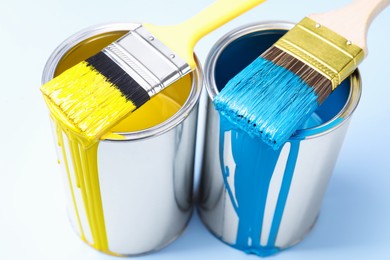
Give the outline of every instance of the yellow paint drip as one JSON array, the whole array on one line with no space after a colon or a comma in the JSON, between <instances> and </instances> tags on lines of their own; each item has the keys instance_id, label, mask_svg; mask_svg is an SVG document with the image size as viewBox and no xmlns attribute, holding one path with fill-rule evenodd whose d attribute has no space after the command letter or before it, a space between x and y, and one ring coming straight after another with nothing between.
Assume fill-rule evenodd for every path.
<instances>
[{"instance_id":1,"label":"yellow paint drip","mask_svg":"<svg viewBox=\"0 0 390 260\"><path fill-rule=\"evenodd\" d=\"M112 255L119 255L110 251L104 217L104 209L100 190L98 164L98 155L99 139L87 137L80 128L75 126L74 120L84 120L88 123L94 124L92 117L82 117L90 112L85 108L91 104L77 104L68 102L69 106L61 107L61 94L54 89L62 87L53 83L64 82L65 79L53 79L50 85L46 85L42 89L45 101L49 109L53 121L56 127L57 143L63 156L58 160L64 166L70 187L70 196L73 202L76 222L82 239L96 249ZM161 92L137 110L132 113L112 128L101 132L94 130L99 133L100 139L108 138L119 140L126 138L120 132L140 131L157 125L165 121L177 112L185 102L190 92L192 84L192 76L188 75ZM84 73L91 73L85 70L85 63L76 64L92 55L125 33L118 31L116 35L112 33L98 37L96 41L90 39L76 46L65 55L57 67L56 76L73 66L78 71L74 71L73 77L82 78ZM81 95L88 95L90 90L81 91L74 88L76 100L82 100ZM82 79L85 87L95 89L96 82L88 82L88 79ZM75 114L72 121L63 111L64 107ZM92 241L87 240L86 231L90 230ZM76 197L76 192L81 195L81 204ZM85 214L86 224L81 221L82 215ZM106 85L105 90L112 88ZM54 95L46 95L45 91Z\"/></svg>"},{"instance_id":2,"label":"yellow paint drip","mask_svg":"<svg viewBox=\"0 0 390 260\"><path fill-rule=\"evenodd\" d=\"M72 183L68 161L67 155L66 154L63 136L61 129L57 124L56 129L56 133L58 140L58 146L60 146L62 154L68 181L69 181L71 187L73 186ZM80 231L80 235L83 240L86 240L81 223L79 214L77 208L78 207L75 207L75 211L78 227ZM71 197L74 204L76 206L76 202L74 192L72 188L70 188ZM80 187L79 182L77 179L76 184L79 188Z\"/></svg>"},{"instance_id":3,"label":"yellow paint drip","mask_svg":"<svg viewBox=\"0 0 390 260\"><path fill-rule=\"evenodd\" d=\"M58 144L61 148L62 154L62 158L61 162L65 165L66 174L70 184L71 196L75 208L77 224L79 228L81 238L95 248L101 251L111 254L116 254L109 251L109 245L105 227L103 206L100 192L97 156L99 141L93 141L86 139L76 131L68 127L68 122L58 114L58 108L50 102L47 102L52 118L56 125ZM116 132L125 132L141 130L158 124L164 121L173 115L180 109L180 105L171 98L160 93L142 107L117 125L113 130ZM76 187L80 190L84 207L91 232L93 241L92 243L86 239L80 219L80 213L75 199L74 190ZM123 135L109 132L104 136L113 139L124 139ZM70 155L67 155L65 145L69 146ZM190 83L192 79L188 78L181 83ZM71 173L74 174L75 183L72 183ZM64 140L63 135L67 137L68 142L66 145ZM73 167L68 162L70 157Z\"/></svg>"},{"instance_id":4,"label":"yellow paint drip","mask_svg":"<svg viewBox=\"0 0 390 260\"><path fill-rule=\"evenodd\" d=\"M70 186L71 197L74 205L77 222L80 232L81 238L95 248L104 252L110 253L108 249L108 244L105 226L98 176L97 163L97 154L99 142L90 143L84 142L80 142L80 136L75 134L64 126L59 119L53 116L53 120L56 124L58 144L61 148L63 159L67 176ZM78 209L75 197L75 187L79 188L80 190L90 230L92 235L93 242L91 243L86 239L80 219L80 209ZM65 147L68 144L70 152L70 157L73 167L71 168L68 160L68 156ZM67 138L68 142L66 145L63 137L64 133ZM72 183L71 173L74 174L75 183Z\"/></svg>"}]
</instances>

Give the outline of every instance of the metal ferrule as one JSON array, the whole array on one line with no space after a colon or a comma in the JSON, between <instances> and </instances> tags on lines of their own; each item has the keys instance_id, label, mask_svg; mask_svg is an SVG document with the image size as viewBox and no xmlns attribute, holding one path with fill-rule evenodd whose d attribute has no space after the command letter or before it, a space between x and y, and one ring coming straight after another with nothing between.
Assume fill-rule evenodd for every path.
<instances>
[{"instance_id":1,"label":"metal ferrule","mask_svg":"<svg viewBox=\"0 0 390 260\"><path fill-rule=\"evenodd\" d=\"M165 45L155 37L141 25L140 25L121 38L104 49L103 52L108 56L136 81L140 86L144 88L151 97L158 93L165 88L191 71L190 66Z\"/></svg>"},{"instance_id":2,"label":"metal ferrule","mask_svg":"<svg viewBox=\"0 0 390 260\"><path fill-rule=\"evenodd\" d=\"M306 17L300 22L283 37L273 45L274 46L295 57L313 68L331 81L333 90L356 69L358 64L363 60L364 56L363 49L331 30Z\"/></svg>"}]
</instances>

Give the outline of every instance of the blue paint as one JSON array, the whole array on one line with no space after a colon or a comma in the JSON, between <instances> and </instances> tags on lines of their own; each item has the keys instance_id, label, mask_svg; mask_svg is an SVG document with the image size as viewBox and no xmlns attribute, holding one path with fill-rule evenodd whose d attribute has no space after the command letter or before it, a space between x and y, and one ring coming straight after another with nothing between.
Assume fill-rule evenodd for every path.
<instances>
[{"instance_id":1,"label":"blue paint","mask_svg":"<svg viewBox=\"0 0 390 260\"><path fill-rule=\"evenodd\" d=\"M311 135L315 135L329 130L332 129L341 123L344 119L344 118L339 117L341 118L336 118L333 120L328 122L328 123L321 125L321 127L315 127L307 129L301 130L296 131L292 136L291 139L295 139L302 140L306 138L307 136Z\"/></svg>"},{"instance_id":2,"label":"blue paint","mask_svg":"<svg viewBox=\"0 0 390 260\"><path fill-rule=\"evenodd\" d=\"M275 244L282 218L288 195L290 188L299 152L300 142L299 140L295 140L291 142L290 150L282 183L274 214L267 246L270 247L275 247Z\"/></svg>"},{"instance_id":3,"label":"blue paint","mask_svg":"<svg viewBox=\"0 0 390 260\"><path fill-rule=\"evenodd\" d=\"M280 156L281 148L274 150L262 142L260 138L253 138L230 121L220 114L220 160L224 183L230 199L239 219L236 243L232 246L245 252L265 256L271 255L281 251L275 245L283 215L295 168L300 146L300 142L307 137L325 132L334 128L341 124L344 118L337 115L344 105L349 95L349 82L348 80L337 88L328 98L293 135L289 140L290 148L272 222L267 244L264 246L260 246L260 241L265 208L269 186L276 165ZM235 173L231 171L224 161L223 154L225 149L224 144L225 133L231 130L231 139L233 160L236 167ZM229 185L228 180L230 176L234 177L234 193Z\"/></svg>"},{"instance_id":4,"label":"blue paint","mask_svg":"<svg viewBox=\"0 0 390 260\"><path fill-rule=\"evenodd\" d=\"M308 136L310 136L325 132L336 127L341 124L344 119L342 116L338 116L338 113L343 110L343 108L347 101L350 94L350 85L351 83L349 78L345 79L329 96L317 109L311 116L291 137L291 139L296 139L300 140L304 139Z\"/></svg>"},{"instance_id":5,"label":"blue paint","mask_svg":"<svg viewBox=\"0 0 390 260\"><path fill-rule=\"evenodd\" d=\"M290 71L271 62L261 57L258 57L229 81L214 99L214 107L233 124L253 137L259 137L266 143L276 150L282 146L289 138L310 116L318 107L317 96L312 87L308 85L298 76Z\"/></svg>"},{"instance_id":6,"label":"blue paint","mask_svg":"<svg viewBox=\"0 0 390 260\"><path fill-rule=\"evenodd\" d=\"M275 245L295 169L297 158L301 145L301 141L307 137L324 132L338 126L344 119L338 115L345 105L351 92L351 81L347 77L317 109L311 108L308 113L315 111L307 121L297 122L298 129L288 141L291 145L278 197L268 240L264 247L260 245L261 229L264 216L264 207L273 171L280 154L280 148L272 150L255 138L251 138L245 131L259 130L253 127L253 117L248 116L246 111L240 111L252 122L252 126L242 119L233 118L233 124L220 115L220 163L226 190L239 219L238 232L236 239L236 243L232 246L240 250L262 256L271 255L280 251ZM259 74L252 77L239 75L240 80L229 82L252 62L258 58L258 54L262 53L274 44L286 31L280 30L266 30L253 32L241 37L224 47L216 61L214 74L215 84L219 93L215 98L214 104L220 102L222 106L219 111L229 117L226 111L232 107L224 106L228 101L230 106L237 106L248 107L248 102L255 103L250 100L256 97L253 90L244 89L236 91L242 94L241 103L235 103L239 98L234 94L227 101L221 94L228 91L227 87L236 87L234 84L263 88ZM227 131L231 131L232 152L236 170L230 169L224 161L223 155L224 149L225 135ZM259 105L271 104L263 109L268 112L273 107L277 109L284 109L276 106L273 102L275 96L271 96L266 102ZM308 93L309 99L298 94L298 98L304 98L309 101L316 98L312 93ZM233 177L235 181L234 189L230 187L228 181L228 177ZM283 90L278 89L282 92L276 95L288 100L284 95ZM251 128L242 130L237 127L243 125ZM254 63L254 67L264 67L261 65ZM296 83L292 83L293 88L297 88ZM287 111L287 116L291 117L291 113ZM278 145L282 146L284 142L280 141ZM234 124L234 120L238 120L238 124ZM233 115L239 114L235 110ZM263 73L268 73L267 68Z\"/></svg>"},{"instance_id":7,"label":"blue paint","mask_svg":"<svg viewBox=\"0 0 390 260\"><path fill-rule=\"evenodd\" d=\"M248 253L254 253L263 256L272 254L278 251L273 248L269 249L261 248L260 243L260 237L268 188L280 151L275 151L262 142L258 139L253 139L244 132L240 130L233 130L231 124L223 117L221 117L220 128L220 153L221 169L223 169L223 177L228 193L239 219L237 235L235 247ZM231 130L231 141L233 157L236 165L236 168L234 173L235 193L233 193L227 181L230 174L229 169L224 163L223 157L224 145L224 133ZM268 161L268 164L262 164L263 161ZM265 159L259 160L260 156Z\"/></svg>"},{"instance_id":8,"label":"blue paint","mask_svg":"<svg viewBox=\"0 0 390 260\"><path fill-rule=\"evenodd\" d=\"M235 247L245 252L265 256L272 255L280 250L272 242L265 246L260 246L260 240L268 191L270 183L275 167L280 155L281 150L274 150L259 139L255 139L251 137L243 131L235 128L226 118L221 116L220 129L220 153L221 169L223 169L223 178L228 194L239 219L236 241ZM299 142L295 153L291 153L288 164L286 176L283 181L281 195L277 204L277 213L275 215L270 236L276 238L277 233L283 211L296 161L296 156L299 149ZM223 159L224 143L224 137L226 131L231 131L231 141L233 158L236 166L234 174L234 195L228 183L227 179L230 175L230 170L225 164Z\"/></svg>"},{"instance_id":9,"label":"blue paint","mask_svg":"<svg viewBox=\"0 0 390 260\"><path fill-rule=\"evenodd\" d=\"M301 129L295 132L293 136L289 139L290 149L284 172L280 190L278 196L269 234L266 245L261 245L260 241L269 186L277 163L279 159L281 148L274 150L267 145L259 138L254 138L244 131L240 129L228 119L224 116L220 114L220 127L219 154L224 183L228 194L238 218L238 222L236 243L232 246L247 253L252 253L261 256L269 256L282 250L275 245L291 185L299 152L301 141L310 136L325 132L334 128L343 122L344 118L339 116L335 118L337 111L333 109L324 109L321 107L312 114L308 120L301 125ZM231 146L234 163L236 168L234 172L224 163L225 137L225 133L231 131ZM322 105L341 108L348 96L348 92L342 91L334 91L330 97L331 102ZM234 177L234 193L228 182L229 177Z\"/></svg>"},{"instance_id":10,"label":"blue paint","mask_svg":"<svg viewBox=\"0 0 390 260\"><path fill-rule=\"evenodd\" d=\"M223 163L223 153L221 157L221 152L223 152L223 148L223 146L220 146L220 155L221 161L220 159L221 165L221 169L225 169L226 170L222 171L224 184L227 189L228 194L231 199L232 204L235 211L238 215L238 206L234 198L235 198L234 194L232 192L228 183L228 179L226 179L230 176L230 172L228 167L226 165L224 168ZM223 142L223 138L219 137L221 138Z\"/></svg>"},{"instance_id":11,"label":"blue paint","mask_svg":"<svg viewBox=\"0 0 390 260\"><path fill-rule=\"evenodd\" d=\"M260 241L265 209L270 182L280 155L281 149L274 150L264 143L261 139L252 137L245 132L238 128L223 116L220 115L220 144L219 153L224 183L231 202L239 220L237 230L236 243L232 246L247 253L252 253L261 256L269 256L282 250L275 245L279 229L282 219L291 184L299 152L300 143L305 137L305 133L314 133L313 131L321 132L336 126L343 119L335 120L331 123L323 125L315 130L315 127L323 123L321 117L314 113L302 126L310 129L297 131L301 134L290 140L290 149L275 209L267 244L262 246ZM224 161L225 140L225 133L231 130L231 146L233 158L235 165L235 173L231 171ZM234 178L234 193L227 180L232 174Z\"/></svg>"}]
</instances>

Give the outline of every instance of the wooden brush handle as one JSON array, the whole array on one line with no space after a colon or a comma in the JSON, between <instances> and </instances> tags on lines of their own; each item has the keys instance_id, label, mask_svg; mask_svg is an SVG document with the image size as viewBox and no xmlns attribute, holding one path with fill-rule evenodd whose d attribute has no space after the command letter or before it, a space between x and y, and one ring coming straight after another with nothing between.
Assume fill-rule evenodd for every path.
<instances>
[{"instance_id":1,"label":"wooden brush handle","mask_svg":"<svg viewBox=\"0 0 390 260\"><path fill-rule=\"evenodd\" d=\"M363 49L366 56L367 54L366 37L369 26L375 17L390 4L390 0L355 0L351 3L341 8L326 13L309 15L309 18L339 34Z\"/></svg>"}]
</instances>

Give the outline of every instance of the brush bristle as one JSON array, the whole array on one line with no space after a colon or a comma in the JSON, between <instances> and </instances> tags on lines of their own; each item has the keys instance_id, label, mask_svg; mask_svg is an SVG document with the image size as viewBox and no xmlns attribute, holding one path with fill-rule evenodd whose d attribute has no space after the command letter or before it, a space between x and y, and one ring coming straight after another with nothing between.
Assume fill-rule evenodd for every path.
<instances>
[{"instance_id":1,"label":"brush bristle","mask_svg":"<svg viewBox=\"0 0 390 260\"><path fill-rule=\"evenodd\" d=\"M275 47L271 47L268 51L254 61L229 81L213 101L216 109L233 124L246 132L253 137L259 137L274 149L279 149L289 138L310 116L316 109L325 97L330 93L328 80L314 70L288 54L281 51Z\"/></svg>"},{"instance_id":2,"label":"brush bristle","mask_svg":"<svg viewBox=\"0 0 390 260\"><path fill-rule=\"evenodd\" d=\"M325 99L329 96L332 91L332 82L327 78L311 67L310 66L287 53L274 46L273 46L261 55L264 58L279 66L284 68L292 72L304 81L309 86L313 88L318 97L318 103L322 104Z\"/></svg>"},{"instance_id":3,"label":"brush bristle","mask_svg":"<svg viewBox=\"0 0 390 260\"><path fill-rule=\"evenodd\" d=\"M67 118L87 139L96 139L109 130L126 116L144 103L149 99L148 93L124 71L104 54L101 52L87 60L80 63L61 74L42 86L41 91Z\"/></svg>"}]
</instances>

